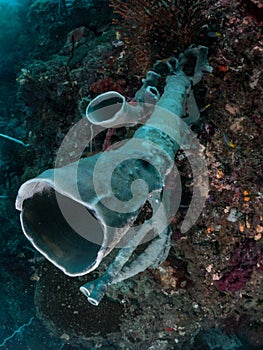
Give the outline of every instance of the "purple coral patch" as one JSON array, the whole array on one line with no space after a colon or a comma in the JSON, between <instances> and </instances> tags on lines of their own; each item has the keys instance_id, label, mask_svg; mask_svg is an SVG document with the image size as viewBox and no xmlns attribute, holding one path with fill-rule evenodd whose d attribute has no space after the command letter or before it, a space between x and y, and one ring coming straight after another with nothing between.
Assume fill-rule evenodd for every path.
<instances>
[{"instance_id":1,"label":"purple coral patch","mask_svg":"<svg viewBox=\"0 0 263 350\"><path fill-rule=\"evenodd\" d=\"M229 265L232 267L231 270L226 272L216 283L217 288L221 291L236 292L243 288L251 277L253 272L254 268L258 270L263 271L262 261L263 261L263 253L262 249L257 245L255 241L245 240L239 244L233 252L232 256L230 260Z\"/></svg>"}]
</instances>

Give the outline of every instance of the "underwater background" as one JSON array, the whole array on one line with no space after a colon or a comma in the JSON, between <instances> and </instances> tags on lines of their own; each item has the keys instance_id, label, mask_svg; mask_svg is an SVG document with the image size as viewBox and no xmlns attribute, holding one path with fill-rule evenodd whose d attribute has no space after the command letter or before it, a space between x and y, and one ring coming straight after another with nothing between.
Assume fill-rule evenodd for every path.
<instances>
[{"instance_id":1,"label":"underwater background","mask_svg":"<svg viewBox=\"0 0 263 350\"><path fill-rule=\"evenodd\" d=\"M263 177L262 171L263 53L262 21L263 15L263 0L177 0L74 0L26 0L0 1L0 221L1 225L0 262L0 349L31 350L85 349L196 350L258 350L263 348L263 207L262 203ZM192 174L186 158L180 152L174 161L181 177L183 193L180 207L171 224L171 249L167 258L158 268L149 268L133 277L110 287L98 307L91 305L79 290L80 285L101 275L117 252L112 252L95 271L86 276L68 277L43 257L24 236L15 202L19 188L26 181L53 167L58 150L68 130L84 116L88 103L99 94L113 90L122 94L128 101L132 101L146 74L156 61L165 62L185 51L191 44L208 46L208 62L214 70L193 87L201 118L191 127L202 145L208 169L209 195L201 215L188 232L181 232L181 225L193 194ZM101 132L85 150L84 158L106 149L107 145L132 137L136 127L122 128ZM163 91L165 79L161 79L159 89Z\"/></svg>"}]
</instances>

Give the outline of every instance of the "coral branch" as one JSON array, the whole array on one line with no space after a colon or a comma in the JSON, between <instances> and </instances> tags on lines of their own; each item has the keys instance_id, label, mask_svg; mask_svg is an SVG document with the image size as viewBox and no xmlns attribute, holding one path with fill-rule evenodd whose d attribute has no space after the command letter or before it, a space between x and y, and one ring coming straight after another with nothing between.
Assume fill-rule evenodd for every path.
<instances>
[{"instance_id":1,"label":"coral branch","mask_svg":"<svg viewBox=\"0 0 263 350\"><path fill-rule=\"evenodd\" d=\"M143 74L157 59L173 55L174 51L182 51L192 43L195 43L194 36L205 22L205 11L206 1L170 0L154 0L150 1L144 0L129 0L125 3L121 0L110 0L110 6L114 9L115 16L113 23L118 26L128 47L134 55L135 59L135 67L136 71L141 70Z\"/></svg>"},{"instance_id":2,"label":"coral branch","mask_svg":"<svg viewBox=\"0 0 263 350\"><path fill-rule=\"evenodd\" d=\"M0 137L7 139L11 141L13 141L25 147L31 146L29 144L25 144L24 142L17 139L4 134L1 134L0 132Z\"/></svg>"},{"instance_id":3,"label":"coral branch","mask_svg":"<svg viewBox=\"0 0 263 350\"><path fill-rule=\"evenodd\" d=\"M31 317L29 321L21 326L16 330L8 337L4 339L2 343L1 342L0 347L2 347L10 340L15 337L16 334L21 334L23 332L24 328L29 326L29 324L30 326L32 322L34 318L35 317Z\"/></svg>"}]
</instances>

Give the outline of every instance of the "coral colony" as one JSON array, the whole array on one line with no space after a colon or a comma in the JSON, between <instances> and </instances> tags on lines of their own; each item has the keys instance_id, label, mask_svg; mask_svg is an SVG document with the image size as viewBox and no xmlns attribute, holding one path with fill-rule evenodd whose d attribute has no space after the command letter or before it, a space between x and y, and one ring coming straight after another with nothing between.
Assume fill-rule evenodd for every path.
<instances>
[{"instance_id":1,"label":"coral colony","mask_svg":"<svg viewBox=\"0 0 263 350\"><path fill-rule=\"evenodd\" d=\"M191 87L199 82L205 72L210 73L212 69L207 62L207 48L202 46L190 46L179 58L162 63L157 63L156 70L166 71L166 85L160 98L156 87L160 75L152 70L148 72L141 88L135 95L137 106L128 105L123 97L118 93L113 91L98 96L87 106L87 117L94 124L108 127L138 123L145 114L149 114L149 118L136 132L129 142L116 150L107 151L102 163L103 169L110 171L112 165L118 158L122 159L137 158L141 160L130 161L128 166L119 165L113 176L116 195L106 187L98 196L94 187L94 177L100 177L98 185L101 189L103 183L109 183L102 173L94 175L98 155L79 160L78 178L74 177L75 162L59 169L46 171L37 178L28 181L20 188L16 203L16 208L22 211L21 218L24 233L37 249L55 265L67 274L73 276L83 275L95 269L109 252L122 241L123 246L104 274L98 279L82 286L81 290L92 304L98 305L110 284L126 279L150 267L157 266L166 259L169 252L171 230L169 224L165 224L155 238L150 242L148 247L139 257L132 260L131 256L136 248L150 232L166 223L170 211L166 208L140 226L137 232L132 229L132 225L146 202L149 202L154 211L162 201L162 192L166 177L171 171L175 154L183 142L181 134L186 132L179 119L186 115L186 107L190 115L185 120L189 125L199 119L199 113ZM88 232L89 228L94 231L94 224L86 221L86 231L79 236L68 225L56 204L59 196L61 204L76 214L77 220L81 220L80 205L92 212L102 227L99 231L102 236L101 246L92 243ZM129 201L131 181L138 179L144 179L149 188L149 194L141 197L140 188L133 201ZM182 70L192 56L196 57L193 77L188 77ZM112 205L115 195L123 197L122 207L126 206L126 211L119 213L117 208ZM80 198L74 194L74 185L71 180L79 183ZM154 164L161 174L156 174L148 163ZM104 207L105 200L111 203L111 211ZM138 149L137 140L142 140L143 144ZM85 234L87 240L82 239Z\"/></svg>"}]
</instances>

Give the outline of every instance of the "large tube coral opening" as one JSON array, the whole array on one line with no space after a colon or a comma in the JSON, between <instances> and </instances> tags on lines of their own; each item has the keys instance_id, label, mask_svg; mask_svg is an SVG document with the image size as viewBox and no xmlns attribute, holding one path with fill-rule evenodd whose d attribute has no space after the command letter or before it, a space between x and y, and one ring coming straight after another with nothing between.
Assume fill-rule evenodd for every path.
<instances>
[{"instance_id":1,"label":"large tube coral opening","mask_svg":"<svg viewBox=\"0 0 263 350\"><path fill-rule=\"evenodd\" d=\"M123 108L126 103L124 97L120 94L113 91L101 94L91 101L87 108L86 113L88 120L92 123L96 125L103 125L109 121L114 120L118 112Z\"/></svg>"},{"instance_id":2,"label":"large tube coral opening","mask_svg":"<svg viewBox=\"0 0 263 350\"><path fill-rule=\"evenodd\" d=\"M81 214L83 211L83 205L67 197L56 192L54 189L48 187L41 192L36 193L33 197L27 199L23 202L22 223L24 232L28 238L38 250L54 264L61 269L65 273L72 276L82 275L92 270L96 264L101 245L93 243L93 240L86 239L76 232L69 224L62 213L58 204L61 203L74 213L75 220L78 222L79 228L84 229L88 231L86 237L89 237L89 232L92 238L93 232L102 237L96 237L96 242L103 242L103 231L101 226L96 220L92 220L93 227L82 219Z\"/></svg>"}]
</instances>

